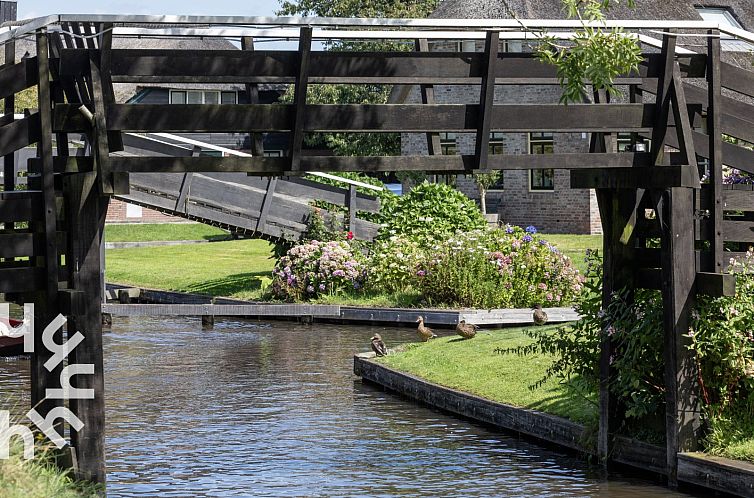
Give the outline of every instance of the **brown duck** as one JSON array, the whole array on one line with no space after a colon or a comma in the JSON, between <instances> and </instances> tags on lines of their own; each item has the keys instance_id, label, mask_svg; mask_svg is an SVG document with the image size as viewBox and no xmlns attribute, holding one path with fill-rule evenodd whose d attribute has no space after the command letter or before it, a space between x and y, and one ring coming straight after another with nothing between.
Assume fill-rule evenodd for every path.
<instances>
[{"instance_id":1,"label":"brown duck","mask_svg":"<svg viewBox=\"0 0 754 498\"><path fill-rule=\"evenodd\" d=\"M466 323L465 320L460 320L456 327L456 331L458 335L465 339L470 339L475 337L478 326L474 325L475 324Z\"/></svg>"},{"instance_id":2,"label":"brown duck","mask_svg":"<svg viewBox=\"0 0 754 498\"><path fill-rule=\"evenodd\" d=\"M542 308L541 304L537 304L533 309L534 310L533 315L533 320L535 325L541 326L546 324L548 320L548 316L546 312Z\"/></svg>"},{"instance_id":3,"label":"brown duck","mask_svg":"<svg viewBox=\"0 0 754 498\"><path fill-rule=\"evenodd\" d=\"M419 323L417 330L418 335L423 342L427 342L430 339L438 337L431 328L425 326L423 317L419 316L416 321Z\"/></svg>"},{"instance_id":4,"label":"brown duck","mask_svg":"<svg viewBox=\"0 0 754 498\"><path fill-rule=\"evenodd\" d=\"M388 352L387 348L381 337L379 333L375 333L371 339L371 347L372 349L378 357L383 356L387 356Z\"/></svg>"}]
</instances>

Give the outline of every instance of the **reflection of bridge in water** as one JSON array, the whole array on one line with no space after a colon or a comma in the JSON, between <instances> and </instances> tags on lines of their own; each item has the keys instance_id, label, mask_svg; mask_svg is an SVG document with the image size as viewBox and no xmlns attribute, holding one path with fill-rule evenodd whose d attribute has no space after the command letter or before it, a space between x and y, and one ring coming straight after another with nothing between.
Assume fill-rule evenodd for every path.
<instances>
[{"instance_id":1,"label":"reflection of bridge in water","mask_svg":"<svg viewBox=\"0 0 754 498\"><path fill-rule=\"evenodd\" d=\"M723 134L754 144L754 107L745 100L754 96L754 73L721 61L718 26L704 22L610 21L628 29L681 30L699 37L702 54L677 49L677 34L666 32L659 41L641 33L639 40L648 51L638 73L621 76L615 83L627 89L627 102L611 102L598 90L591 102L576 105L494 104L494 85L558 85L557 72L528 54L499 52L499 40L528 38L516 22L505 20L414 20L76 16L64 15L32 20L0 36L9 55L0 71L0 95L8 106L0 133L0 156L37 143L37 156L29 161L29 188L14 192L13 169L7 169L5 191L0 194L0 220L7 226L0 236L0 289L8 299L37 303L36 352L32 359L32 401L44 415L57 403L44 397L46 388L59 386L60 368L48 372L42 365L51 356L42 348L41 330L58 312L69 316L68 330L81 332L86 339L74 351L71 363L94 363L95 374L74 376L74 386L94 389L94 400L70 400L70 408L85 424L71 435L82 477L104 482L104 407L102 365L100 245L108 198L121 195L153 206L163 201L166 209L192 216L186 183L190 178L192 194L212 196L217 173L232 173L268 177L295 176L307 171L423 171L464 174L486 169L571 169L571 187L596 189L605 234L604 295L626 286L661 289L664 297L667 404L667 474L672 485L676 480L678 453L695 448L699 419L694 363L686 348L689 312L696 293L731 294L735 282L724 272L724 242L754 243L751 190L722 185L722 164L753 173L754 153L745 147L723 142ZM476 137L476 154L455 156L339 157L307 156L301 153L306 133L331 132L426 133L430 151L437 151L439 132L471 133ZM436 105L431 91L422 92L422 103L315 105L306 103L307 86L326 83L395 85L398 90L417 84L428 91L435 85L480 86L479 103ZM250 104L123 105L114 102L112 83L243 83L252 99ZM231 132L252 134L252 156L207 157L173 153L128 155L130 133L192 133ZM490 155L489 132L591 132L590 153L534 155ZM112 50L112 33L122 36L213 36L242 38L244 51ZM312 52L312 38L417 40L417 52ZM606 459L610 451L610 423L615 407L607 389L612 346L607 337L603 344L599 452ZM270 105L254 102L256 85L263 83L294 83L294 103ZM483 53L426 52L426 40L484 39ZM291 138L287 157L264 157L256 137L265 132L284 132ZM13 95L31 86L38 88L39 110L12 120ZM254 50L252 40L266 37L299 39L298 51ZM548 28L552 36L567 39L580 24L560 21L524 21L531 29ZM614 137L618 133L630 133L634 142L651 137L651 150L616 153ZM17 62L12 59L14 38L35 36L38 55ZM67 134L85 134L87 146L74 156L68 146ZM701 185L697 156L708 159L711 181ZM271 181L238 176L240 188L252 190ZM726 34L754 43L753 34L729 29ZM259 223L270 188L260 189ZM748 212L743 218L729 219L727 211ZM691 86L692 79L706 79L706 85Z\"/></svg>"}]
</instances>

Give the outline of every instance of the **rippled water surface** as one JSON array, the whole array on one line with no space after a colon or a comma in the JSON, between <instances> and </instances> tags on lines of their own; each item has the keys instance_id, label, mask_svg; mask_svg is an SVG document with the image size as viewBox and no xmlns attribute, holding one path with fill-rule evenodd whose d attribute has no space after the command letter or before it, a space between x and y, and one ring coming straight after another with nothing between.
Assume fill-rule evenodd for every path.
<instances>
[{"instance_id":1,"label":"rippled water surface","mask_svg":"<svg viewBox=\"0 0 754 498\"><path fill-rule=\"evenodd\" d=\"M105 338L108 475L108 496L207 496L579 496L675 496L663 488L639 480L614 476L603 482L594 469L576 457L550 450L426 408L362 383L352 375L352 354L367 350L370 335L378 330L389 345L414 340L413 330L327 325L300 325L287 322L218 321L214 331L201 331L199 319L115 318L113 329ZM0 392L5 405L27 406L28 360L0 360Z\"/></svg>"}]
</instances>

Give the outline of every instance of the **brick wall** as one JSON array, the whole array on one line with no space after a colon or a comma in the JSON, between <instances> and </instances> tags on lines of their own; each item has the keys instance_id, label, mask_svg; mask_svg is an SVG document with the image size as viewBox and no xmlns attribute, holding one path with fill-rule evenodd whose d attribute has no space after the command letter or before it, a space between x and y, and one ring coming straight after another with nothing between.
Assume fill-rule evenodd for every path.
<instances>
[{"instance_id":1,"label":"brick wall","mask_svg":"<svg viewBox=\"0 0 754 498\"><path fill-rule=\"evenodd\" d=\"M505 170L503 174L504 190L487 192L487 209L489 213L498 213L501 221L518 225L534 225L540 230L552 233L602 233L595 191L570 188L570 172L566 170L555 170L554 191L529 191L529 170ZM495 103L558 103L561 93L559 87L546 85L521 87L510 85L497 85L495 89ZM435 89L435 101L440 104L451 103L478 104L480 96L480 87L468 86L449 86L437 85ZM588 152L589 138L587 134L575 133L554 133L554 148L556 153ZM402 133L402 154L407 155L427 155L426 134ZM505 133L503 139L506 154L529 154L528 133ZM475 133L458 133L456 143L459 154L475 154ZM479 197L478 190L471 177L459 176L456 180L456 187L470 197L478 201ZM409 95L407 102L421 102L418 87ZM448 50L451 48L439 46L432 50Z\"/></svg>"},{"instance_id":2,"label":"brick wall","mask_svg":"<svg viewBox=\"0 0 754 498\"><path fill-rule=\"evenodd\" d=\"M187 221L179 217L170 216L154 210L133 205L130 209L127 203L116 199L112 199L109 205L106 220L107 223L173 223Z\"/></svg>"}]
</instances>

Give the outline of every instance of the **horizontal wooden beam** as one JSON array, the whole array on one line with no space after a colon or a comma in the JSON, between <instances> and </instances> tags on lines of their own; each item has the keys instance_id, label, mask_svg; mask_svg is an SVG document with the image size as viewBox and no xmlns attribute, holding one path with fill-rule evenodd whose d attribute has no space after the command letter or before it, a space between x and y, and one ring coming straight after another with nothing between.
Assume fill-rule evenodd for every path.
<instances>
[{"instance_id":1,"label":"horizontal wooden beam","mask_svg":"<svg viewBox=\"0 0 754 498\"><path fill-rule=\"evenodd\" d=\"M3 192L4 195L0 196L0 222L19 222L30 221L40 215L41 192L18 192L18 195L11 195L16 192Z\"/></svg>"},{"instance_id":2,"label":"horizontal wooden beam","mask_svg":"<svg viewBox=\"0 0 754 498\"><path fill-rule=\"evenodd\" d=\"M12 122L0 128L0 156L7 155L39 141L41 133L41 125L39 116L36 112L26 117Z\"/></svg>"},{"instance_id":3,"label":"horizontal wooden beam","mask_svg":"<svg viewBox=\"0 0 754 498\"><path fill-rule=\"evenodd\" d=\"M721 83L723 87L754 98L754 72L745 69L728 63L721 63Z\"/></svg>"},{"instance_id":4,"label":"horizontal wooden beam","mask_svg":"<svg viewBox=\"0 0 754 498\"><path fill-rule=\"evenodd\" d=\"M728 241L750 243L754 243L754 222L750 221L727 221L723 221L723 240Z\"/></svg>"},{"instance_id":5,"label":"horizontal wooden beam","mask_svg":"<svg viewBox=\"0 0 754 498\"><path fill-rule=\"evenodd\" d=\"M733 274L719 274L715 273L697 272L695 282L697 294L705 295L715 297L727 296L731 297L736 295L736 276Z\"/></svg>"},{"instance_id":6,"label":"horizontal wooden beam","mask_svg":"<svg viewBox=\"0 0 754 498\"><path fill-rule=\"evenodd\" d=\"M687 165L676 165L672 166L657 166L630 168L571 170L571 188L601 188L650 189L676 187L682 187L699 188L699 182L698 173L694 167Z\"/></svg>"},{"instance_id":7,"label":"horizontal wooden beam","mask_svg":"<svg viewBox=\"0 0 754 498\"><path fill-rule=\"evenodd\" d=\"M38 291L43 289L46 281L44 268L34 267L24 267L20 268L4 268L0 269L0 293L21 293Z\"/></svg>"},{"instance_id":8,"label":"horizontal wooden beam","mask_svg":"<svg viewBox=\"0 0 754 498\"><path fill-rule=\"evenodd\" d=\"M291 83L295 79L298 54L293 51L267 51L116 49L111 51L113 83ZM310 83L450 84L479 84L482 76L483 54L472 52L370 52L318 51L311 54ZM557 71L553 66L540 63L531 53L500 53L495 75L496 84L558 84ZM64 49L61 54L60 67L62 76L81 76L86 73L89 62L88 50ZM697 77L703 76L703 56L688 56L682 59L688 76ZM656 78L659 73L659 54L645 54L647 68L645 72L651 78ZM615 84L637 84L641 78L638 73L617 78Z\"/></svg>"},{"instance_id":9,"label":"horizontal wooden beam","mask_svg":"<svg viewBox=\"0 0 754 498\"><path fill-rule=\"evenodd\" d=\"M38 83L38 67L36 56L23 59L17 63L9 66L0 66L0 100L18 93Z\"/></svg>"}]
</instances>

